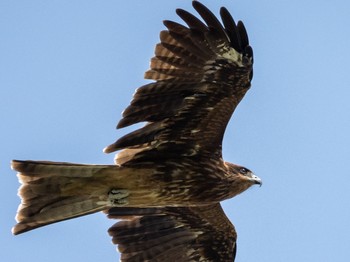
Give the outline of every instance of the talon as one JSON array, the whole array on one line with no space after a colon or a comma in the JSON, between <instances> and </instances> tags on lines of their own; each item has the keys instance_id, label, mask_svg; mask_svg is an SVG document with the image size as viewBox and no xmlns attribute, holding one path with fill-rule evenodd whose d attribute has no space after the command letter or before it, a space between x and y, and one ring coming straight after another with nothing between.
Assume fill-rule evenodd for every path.
<instances>
[{"instance_id":1,"label":"talon","mask_svg":"<svg viewBox=\"0 0 350 262\"><path fill-rule=\"evenodd\" d=\"M129 192L128 190L120 189L111 189L108 193L108 197L110 202L112 206L123 206L127 204L128 204L128 202L127 197L129 196Z\"/></svg>"}]
</instances>

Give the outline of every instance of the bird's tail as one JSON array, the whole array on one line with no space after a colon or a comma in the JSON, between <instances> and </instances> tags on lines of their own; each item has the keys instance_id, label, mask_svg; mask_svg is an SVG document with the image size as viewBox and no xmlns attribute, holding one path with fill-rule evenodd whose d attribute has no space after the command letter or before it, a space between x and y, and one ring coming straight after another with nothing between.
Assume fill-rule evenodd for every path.
<instances>
[{"instance_id":1,"label":"bird's tail","mask_svg":"<svg viewBox=\"0 0 350 262\"><path fill-rule=\"evenodd\" d=\"M104 210L112 206L108 203L108 190L110 190L110 183L108 179L114 178L118 175L119 167L114 165L86 165L67 163L48 162L40 161L22 161L14 160L12 163L12 168L17 171L19 179L22 184L19 190L19 195L21 198L21 203L18 209L16 219L18 223L12 230L14 234L19 234L38 227L64 220L85 215Z\"/></svg>"}]
</instances>

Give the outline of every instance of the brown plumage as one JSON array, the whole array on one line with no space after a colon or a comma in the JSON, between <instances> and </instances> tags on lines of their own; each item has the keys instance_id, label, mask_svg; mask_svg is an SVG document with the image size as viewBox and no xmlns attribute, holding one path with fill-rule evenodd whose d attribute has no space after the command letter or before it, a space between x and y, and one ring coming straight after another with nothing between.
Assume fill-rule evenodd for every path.
<instances>
[{"instance_id":1,"label":"brown plumage","mask_svg":"<svg viewBox=\"0 0 350 262\"><path fill-rule=\"evenodd\" d=\"M156 81L138 88L118 125L118 129L140 122L146 122L146 125L124 136L104 150L108 153L123 149L116 155L116 165L87 165L41 161L13 161L12 166L17 172L22 185L19 192L22 201L16 218L18 223L12 231L15 235L41 226L103 210L109 213L109 217L125 219L131 215L131 220L118 223L109 230L122 254L122 261L164 261L165 256L180 261L233 261L236 248L236 234L234 228L223 213L219 202L241 193L254 184L261 184L261 180L246 168L223 161L221 152L222 140L226 126L234 110L249 88L252 75L253 54L242 21L236 24L226 9L222 7L220 14L224 25L203 5L197 1L193 1L193 5L204 21L179 8L177 13L189 27L170 21L163 21L168 30L160 32L161 42L156 46L155 53L145 77ZM164 225L168 230L158 232L158 225Z\"/></svg>"},{"instance_id":2,"label":"brown plumage","mask_svg":"<svg viewBox=\"0 0 350 262\"><path fill-rule=\"evenodd\" d=\"M205 206L189 207L172 207L139 209L131 208L113 208L108 211L108 217L123 220L112 226L109 230L113 243L118 245L118 248L121 253L121 261L230 261L234 261L236 250L236 233L234 227L229 221L225 215L219 203Z\"/></svg>"}]
</instances>

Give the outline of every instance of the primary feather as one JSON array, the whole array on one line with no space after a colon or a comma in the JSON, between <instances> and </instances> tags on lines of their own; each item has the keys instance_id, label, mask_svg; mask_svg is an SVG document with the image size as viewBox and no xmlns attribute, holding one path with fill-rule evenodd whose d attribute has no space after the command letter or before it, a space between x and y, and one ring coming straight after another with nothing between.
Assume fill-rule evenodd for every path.
<instances>
[{"instance_id":1,"label":"primary feather","mask_svg":"<svg viewBox=\"0 0 350 262\"><path fill-rule=\"evenodd\" d=\"M227 124L236 107L249 89L252 76L253 54L244 25L241 21L235 22L225 7L220 10L223 25L208 8L197 1L193 1L193 6L203 20L182 9L176 9L177 13L187 26L169 20L163 21L167 29L160 33L160 43L156 45L155 56L151 59L150 68L145 74L145 78L156 81L138 88L130 104L125 110L117 127L121 128L141 122L145 122L144 126L122 137L104 149L106 153L121 150L116 157L116 165L87 165L41 161L13 161L12 166L17 172L22 185L19 192L22 201L16 218L19 223L13 228L14 235L45 225L103 210L112 218L123 219L108 231L122 254L121 261L234 261L236 250L236 231L223 212L219 202L239 194L254 184L261 184L261 180L245 168L222 160L222 141Z\"/></svg>"}]
</instances>

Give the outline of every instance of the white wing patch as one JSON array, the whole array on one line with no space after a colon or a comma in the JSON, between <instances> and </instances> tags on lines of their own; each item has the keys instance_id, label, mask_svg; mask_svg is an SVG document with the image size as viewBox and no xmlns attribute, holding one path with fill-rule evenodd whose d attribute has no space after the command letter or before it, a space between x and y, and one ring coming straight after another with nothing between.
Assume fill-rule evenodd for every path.
<instances>
[{"instance_id":1,"label":"white wing patch","mask_svg":"<svg viewBox=\"0 0 350 262\"><path fill-rule=\"evenodd\" d=\"M232 61L239 66L242 67L244 66L242 62L242 59L243 55L235 50L234 48L228 48L230 49L226 52L222 53L222 57L230 61Z\"/></svg>"}]
</instances>

